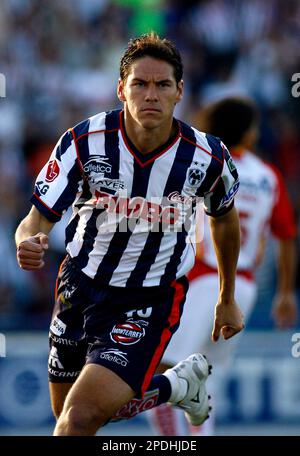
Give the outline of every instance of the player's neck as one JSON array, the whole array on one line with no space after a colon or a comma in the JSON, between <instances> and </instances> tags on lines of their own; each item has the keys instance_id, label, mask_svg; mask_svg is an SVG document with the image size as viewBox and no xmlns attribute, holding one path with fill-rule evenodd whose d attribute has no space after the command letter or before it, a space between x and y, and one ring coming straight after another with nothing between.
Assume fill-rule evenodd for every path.
<instances>
[{"instance_id":1,"label":"player's neck","mask_svg":"<svg viewBox=\"0 0 300 456\"><path fill-rule=\"evenodd\" d=\"M130 140L134 145L142 154L146 154L151 152L167 143L171 138L175 137L178 131L178 127L176 123L173 122L173 118L165 125L160 126L156 128L145 128L141 125L134 121L128 115L127 117L125 111L124 120L124 125L125 131L127 135Z\"/></svg>"}]
</instances>

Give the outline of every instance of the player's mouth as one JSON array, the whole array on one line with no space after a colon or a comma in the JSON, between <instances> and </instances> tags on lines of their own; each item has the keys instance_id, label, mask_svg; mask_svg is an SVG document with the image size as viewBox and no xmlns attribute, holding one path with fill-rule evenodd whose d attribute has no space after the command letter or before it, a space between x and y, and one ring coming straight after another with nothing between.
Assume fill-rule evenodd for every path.
<instances>
[{"instance_id":1,"label":"player's mouth","mask_svg":"<svg viewBox=\"0 0 300 456\"><path fill-rule=\"evenodd\" d=\"M161 112L159 109L155 108L145 108L141 110L143 111L142 112L157 113Z\"/></svg>"}]
</instances>

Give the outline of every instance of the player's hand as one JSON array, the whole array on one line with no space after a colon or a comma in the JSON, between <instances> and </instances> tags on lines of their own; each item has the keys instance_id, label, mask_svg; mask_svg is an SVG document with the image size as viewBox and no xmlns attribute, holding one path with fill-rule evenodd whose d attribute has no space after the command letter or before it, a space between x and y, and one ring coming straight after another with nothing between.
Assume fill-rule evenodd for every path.
<instances>
[{"instance_id":1,"label":"player's hand","mask_svg":"<svg viewBox=\"0 0 300 456\"><path fill-rule=\"evenodd\" d=\"M29 237L20 243L17 248L17 260L20 267L25 270L30 270L41 269L45 264L43 259L45 250L49 249L48 248L48 236L41 232Z\"/></svg>"},{"instance_id":2,"label":"player's hand","mask_svg":"<svg viewBox=\"0 0 300 456\"><path fill-rule=\"evenodd\" d=\"M297 304L295 295L292 293L278 293L274 298L273 302L272 311L272 316L277 327L282 329L291 327L295 325L297 321Z\"/></svg>"},{"instance_id":3,"label":"player's hand","mask_svg":"<svg viewBox=\"0 0 300 456\"><path fill-rule=\"evenodd\" d=\"M217 342L221 333L225 340L230 338L241 331L244 327L244 321L242 313L234 300L229 303L224 303L220 298L216 305L215 310L215 314L214 327L212 333L212 341Z\"/></svg>"}]
</instances>

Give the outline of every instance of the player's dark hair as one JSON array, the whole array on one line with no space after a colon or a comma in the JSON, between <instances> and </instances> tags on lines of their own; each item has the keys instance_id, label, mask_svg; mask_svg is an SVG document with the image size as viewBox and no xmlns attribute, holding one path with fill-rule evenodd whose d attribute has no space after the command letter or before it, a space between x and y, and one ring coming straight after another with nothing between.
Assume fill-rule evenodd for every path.
<instances>
[{"instance_id":1,"label":"player's dark hair","mask_svg":"<svg viewBox=\"0 0 300 456\"><path fill-rule=\"evenodd\" d=\"M130 68L134 61L145 56L148 56L163 60L167 62L173 66L175 79L177 83L182 79L183 71L183 66L180 53L172 42L167 39L161 39L156 33L152 32L151 33L145 34L131 40L128 44L128 46L123 55L120 62L120 78L125 81L130 71Z\"/></svg>"},{"instance_id":2,"label":"player's dark hair","mask_svg":"<svg viewBox=\"0 0 300 456\"><path fill-rule=\"evenodd\" d=\"M197 127L203 131L218 137L225 143L228 148L236 146L240 143L244 135L250 128L258 123L258 111L253 101L245 97L229 97L213 103L204 108L200 114Z\"/></svg>"}]
</instances>

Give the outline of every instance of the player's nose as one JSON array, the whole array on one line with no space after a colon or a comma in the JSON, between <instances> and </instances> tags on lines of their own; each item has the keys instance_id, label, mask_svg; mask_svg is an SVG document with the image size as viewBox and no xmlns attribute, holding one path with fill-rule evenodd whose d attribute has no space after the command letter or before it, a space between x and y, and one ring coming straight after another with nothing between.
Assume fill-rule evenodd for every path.
<instances>
[{"instance_id":1,"label":"player's nose","mask_svg":"<svg viewBox=\"0 0 300 456\"><path fill-rule=\"evenodd\" d=\"M145 97L146 101L157 101L158 97L157 90L156 86L153 84L149 84L147 88L147 89Z\"/></svg>"}]
</instances>

